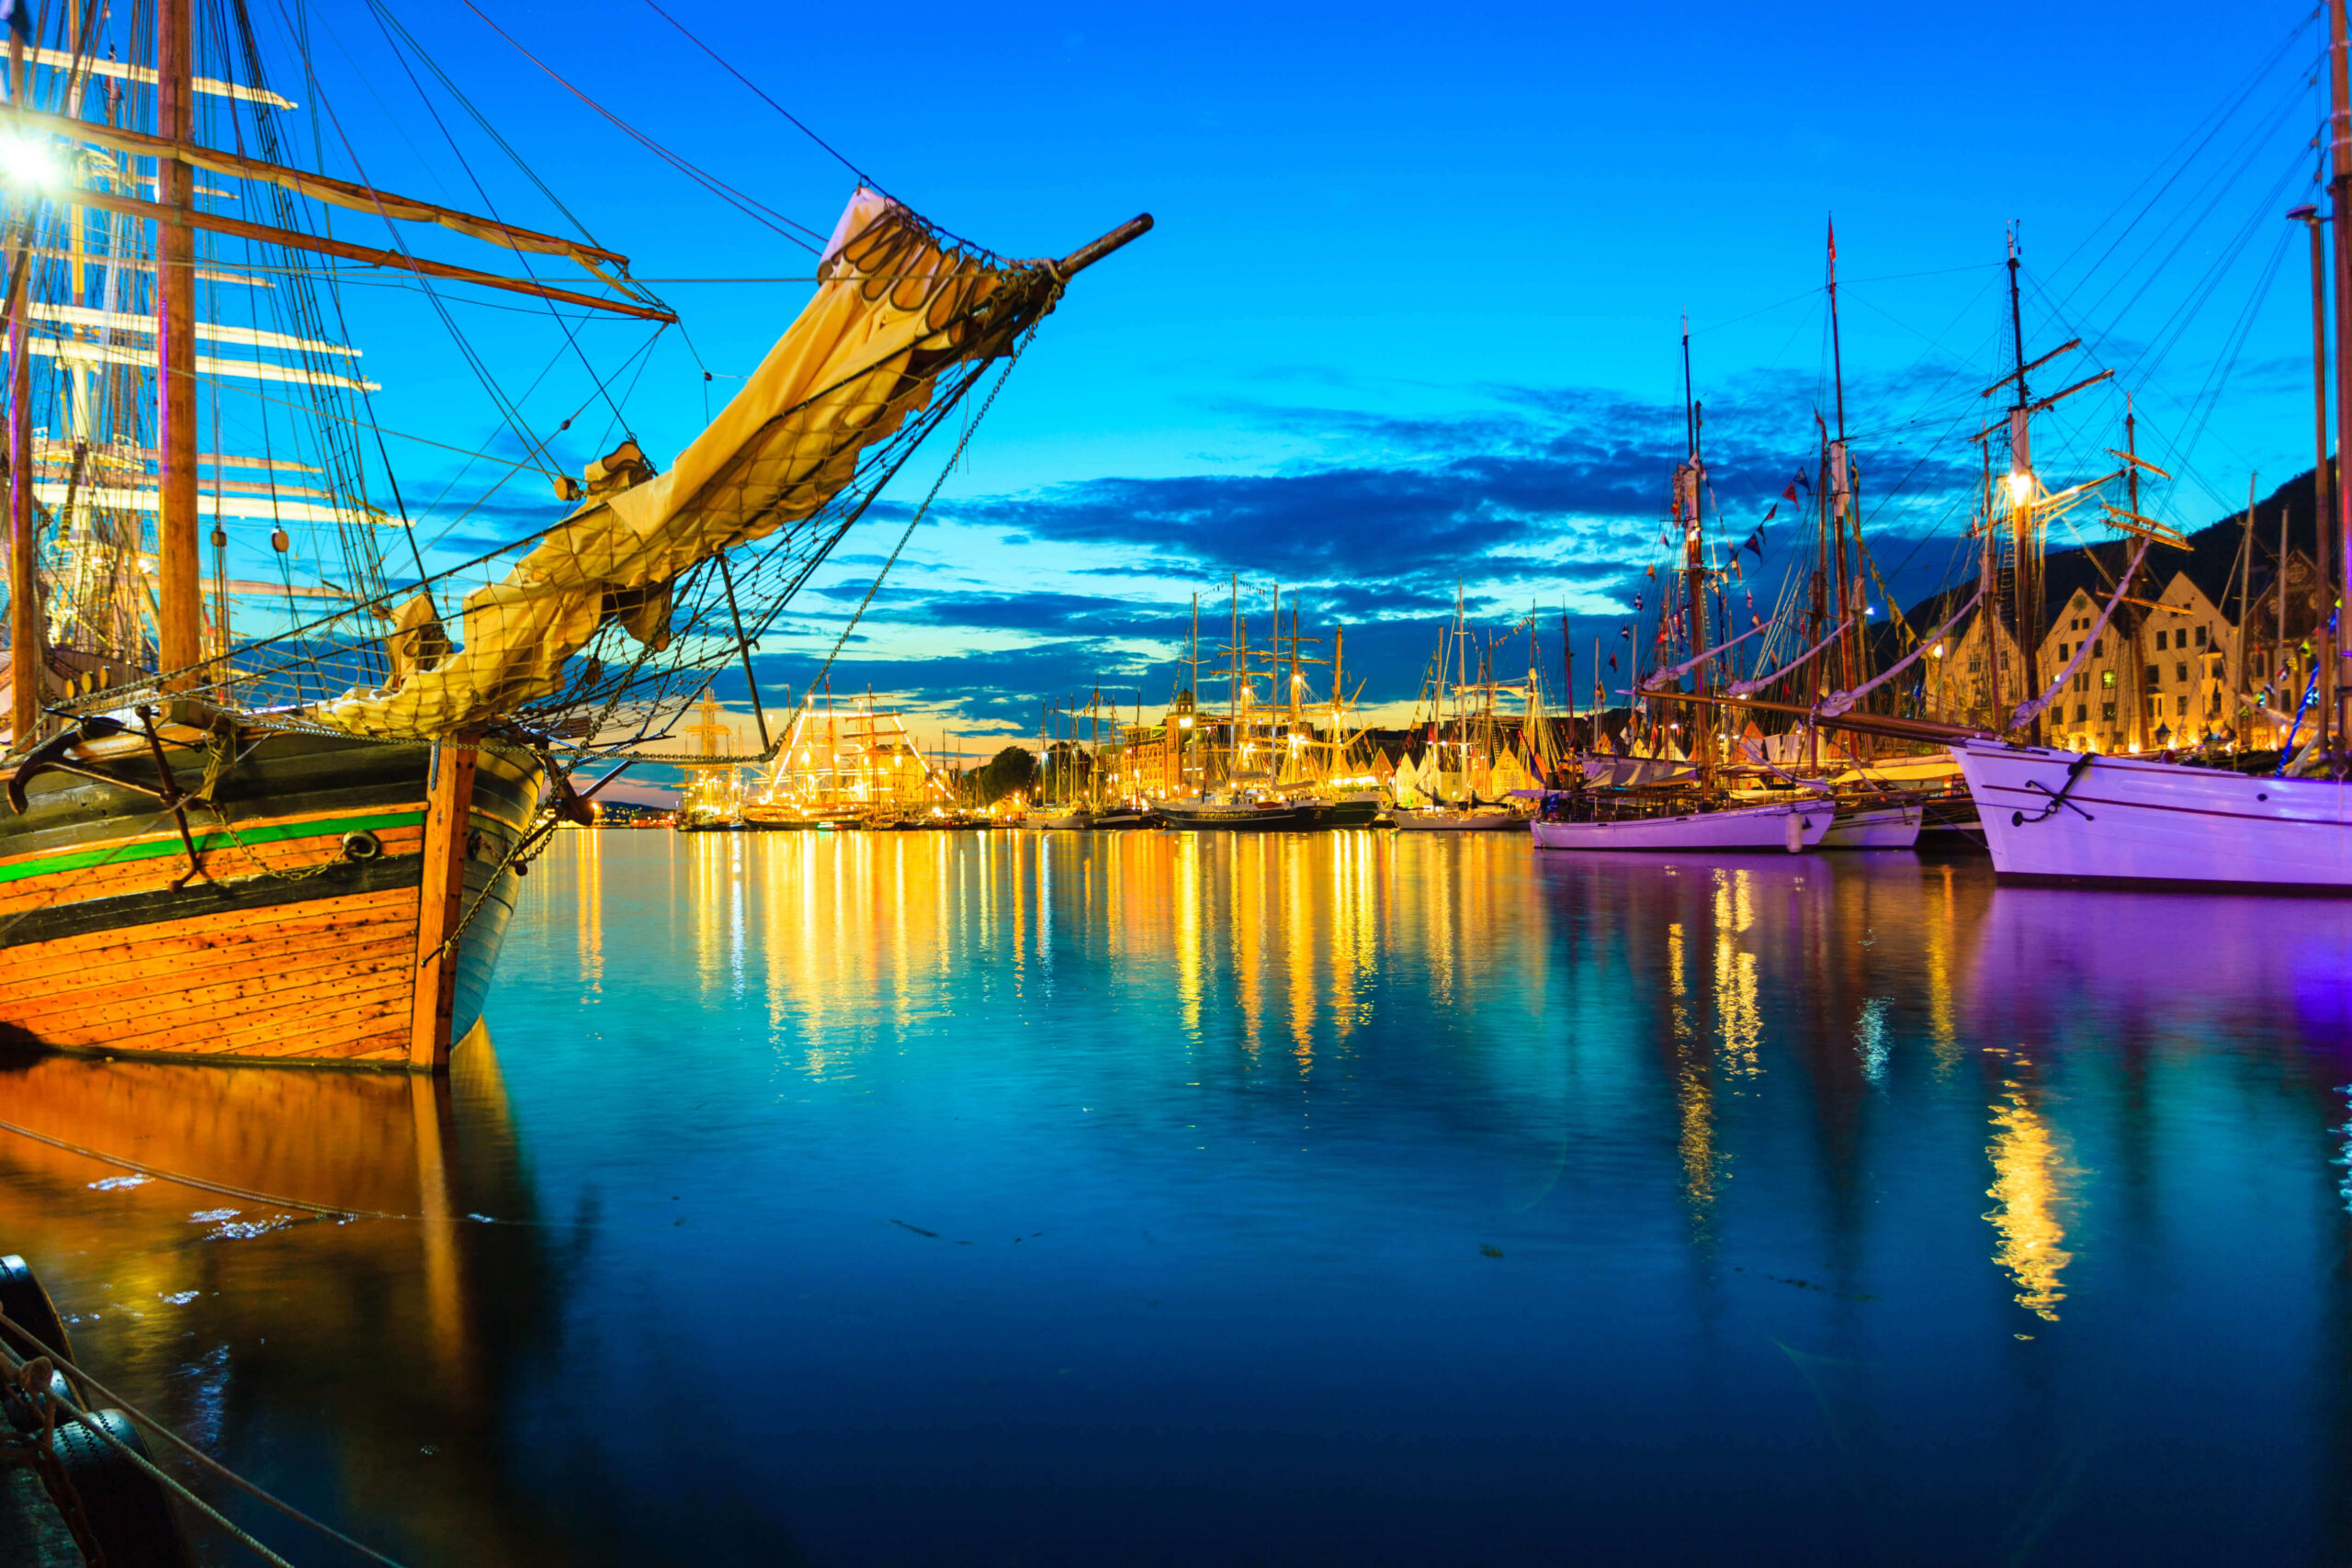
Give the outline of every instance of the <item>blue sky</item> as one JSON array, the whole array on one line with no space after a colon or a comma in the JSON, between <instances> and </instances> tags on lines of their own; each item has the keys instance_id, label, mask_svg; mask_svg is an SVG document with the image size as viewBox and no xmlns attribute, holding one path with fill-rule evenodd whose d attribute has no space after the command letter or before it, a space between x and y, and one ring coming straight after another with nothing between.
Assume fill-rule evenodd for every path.
<instances>
[{"instance_id":1,"label":"blue sky","mask_svg":"<svg viewBox=\"0 0 2352 1568\"><path fill-rule=\"evenodd\" d=\"M1848 403L1877 558L1904 597L1939 585L1954 558L1983 386L2007 368L2003 225L2023 224L2030 346L2085 337L2064 378L2112 366L2137 400L2143 446L2182 477L2150 506L2192 527L2310 465L2305 254L2284 209L2308 197L2318 38L2297 6L2046 6L2023 30L1995 15L1889 6L1239 7L821 7L663 0L673 16L878 180L936 221L1009 254L1059 254L1143 209L1159 230L1080 280L1039 338L834 670L833 686L899 695L927 733L1034 734L1038 701L1096 684L1164 702L1193 591L1221 605L1228 575L1303 596L1311 630L1342 621L1366 704L1408 704L1459 581L1482 626L1569 612L1580 644L1616 633L1650 561L1682 432L1679 335L1688 311L1717 496L1742 535L1814 450L1813 412L1828 400L1822 240L1836 214ZM809 253L690 182L582 105L459 3L419 0L394 16L578 221L650 279L774 279L659 284L685 321L656 341L629 322L580 322L577 353L542 315L452 306L496 379L524 412L570 468L594 457L617 422L666 462L807 299ZM482 4L501 28L615 115L790 220L829 231L855 178L645 4ZM313 54L346 152L379 184L555 230L569 221L421 66L393 67L374 13L315 11ZM469 450L518 451L435 316L412 290L349 288L345 300L389 427ZM534 478L484 496L484 466L396 441L404 491L431 498L451 550L542 521L554 502ZM863 525L762 651L763 682L799 689L898 536L898 520ZM2120 434L2120 394L2078 397L2037 436L2045 478L2084 477ZM1755 585L1760 604L1795 552L1784 509ZM445 235L426 253L492 266L499 254ZM582 368L616 378L616 416Z\"/></svg>"}]
</instances>

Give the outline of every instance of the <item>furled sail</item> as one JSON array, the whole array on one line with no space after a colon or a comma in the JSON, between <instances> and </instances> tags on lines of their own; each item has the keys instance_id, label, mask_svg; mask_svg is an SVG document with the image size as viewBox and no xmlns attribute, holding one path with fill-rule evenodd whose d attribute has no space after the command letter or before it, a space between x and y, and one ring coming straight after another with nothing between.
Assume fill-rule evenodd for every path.
<instances>
[{"instance_id":1,"label":"furled sail","mask_svg":"<svg viewBox=\"0 0 2352 1568\"><path fill-rule=\"evenodd\" d=\"M354 734L434 739L471 732L562 688L564 661L583 649L610 618L645 641L666 637L669 596L681 575L721 552L809 523L857 477L861 455L930 404L936 377L953 365L1000 356L1057 301L1063 271L1047 264L1008 264L950 247L905 208L868 189L851 200L820 264L819 291L736 397L665 474L649 477L635 461L592 467L590 497L496 582L467 595L451 652L395 661L400 672L382 688L356 690L317 709L314 718Z\"/></svg>"}]
</instances>

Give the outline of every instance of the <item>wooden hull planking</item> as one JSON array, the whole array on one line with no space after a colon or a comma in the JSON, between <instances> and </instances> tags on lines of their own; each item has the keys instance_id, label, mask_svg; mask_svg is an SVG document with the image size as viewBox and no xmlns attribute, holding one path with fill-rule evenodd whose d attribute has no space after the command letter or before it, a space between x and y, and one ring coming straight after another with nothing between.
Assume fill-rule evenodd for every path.
<instances>
[{"instance_id":1,"label":"wooden hull planking","mask_svg":"<svg viewBox=\"0 0 2352 1568\"><path fill-rule=\"evenodd\" d=\"M27 813L0 811L0 1045L181 1061L401 1066L446 1066L450 1043L477 1021L514 904L516 874L499 863L525 832L537 800L537 769L494 752L393 746L282 733L257 739L215 783L217 810L197 805L187 813L201 874L193 877L176 823L151 797L74 775L43 773L28 782ZM202 785L204 751L170 752L175 779L185 790ZM136 758L92 758L124 777L137 777ZM430 960L443 935L465 926L440 961Z\"/></svg>"}]
</instances>

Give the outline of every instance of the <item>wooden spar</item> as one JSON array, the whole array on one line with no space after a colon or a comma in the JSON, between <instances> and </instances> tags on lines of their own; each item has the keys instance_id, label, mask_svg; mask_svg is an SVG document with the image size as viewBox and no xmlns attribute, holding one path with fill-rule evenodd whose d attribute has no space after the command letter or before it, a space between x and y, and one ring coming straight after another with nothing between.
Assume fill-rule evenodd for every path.
<instances>
[{"instance_id":1,"label":"wooden spar","mask_svg":"<svg viewBox=\"0 0 2352 1568\"><path fill-rule=\"evenodd\" d=\"M1980 397L1986 398L2022 375L2036 369L2059 356L2081 345L2081 340L2075 337L2005 376L1980 393Z\"/></svg>"},{"instance_id":2,"label":"wooden spar","mask_svg":"<svg viewBox=\"0 0 2352 1568\"><path fill-rule=\"evenodd\" d=\"M1141 214L1125 224L1072 253L1056 265L1057 271L1066 278L1101 260L1150 231L1154 226L1154 219L1148 214Z\"/></svg>"},{"instance_id":3,"label":"wooden spar","mask_svg":"<svg viewBox=\"0 0 2352 1568\"><path fill-rule=\"evenodd\" d=\"M159 203L138 202L158 220L157 418L159 460L157 611L159 670L166 674L188 670L202 658L198 538L196 356L192 170L173 157L157 160ZM164 139L188 141L193 128L191 0L157 0L158 126ZM91 192L79 194L86 205L102 205Z\"/></svg>"},{"instance_id":4,"label":"wooden spar","mask_svg":"<svg viewBox=\"0 0 2352 1568\"><path fill-rule=\"evenodd\" d=\"M1713 694L1682 692L1670 689L1646 694L1657 700L1790 715L1806 718L1811 728L1838 729L1912 740L1946 740L1963 738L1997 739L1996 732L1981 727L1959 725L1854 710L1837 716L1818 714L1809 706L1750 697L1737 698Z\"/></svg>"},{"instance_id":5,"label":"wooden spar","mask_svg":"<svg viewBox=\"0 0 2352 1568\"><path fill-rule=\"evenodd\" d=\"M251 222L189 208L182 209L96 190L79 189L74 192L75 203L164 224L165 232L189 233L190 227L402 271L500 289L639 319L675 323L677 317L665 309L598 298L526 280L510 278L401 254ZM161 271L192 273L192 235L187 245L188 254L176 265L165 260Z\"/></svg>"},{"instance_id":6,"label":"wooden spar","mask_svg":"<svg viewBox=\"0 0 2352 1568\"><path fill-rule=\"evenodd\" d=\"M2173 527L2127 508L2117 507L2111 503L2102 502L2109 525L2124 532L2138 535L2178 549L2188 550L2194 547Z\"/></svg>"},{"instance_id":7,"label":"wooden spar","mask_svg":"<svg viewBox=\"0 0 2352 1568\"><path fill-rule=\"evenodd\" d=\"M159 71L70 51L46 48L26 51L26 58L35 64L70 72L79 76L107 76L129 83L158 84ZM271 91L191 74L186 78L187 91L194 94L228 97L292 111L297 106Z\"/></svg>"},{"instance_id":8,"label":"wooden spar","mask_svg":"<svg viewBox=\"0 0 2352 1568\"><path fill-rule=\"evenodd\" d=\"M25 130L87 141L141 157L170 158L216 174L271 183L334 206L408 221L429 222L514 250L565 256L627 293L628 288L605 273L605 266L626 274L628 258L599 247L533 231L355 183L194 144L189 141L64 117L28 112L20 117Z\"/></svg>"},{"instance_id":9,"label":"wooden spar","mask_svg":"<svg viewBox=\"0 0 2352 1568\"><path fill-rule=\"evenodd\" d=\"M407 1060L411 1069L441 1071L448 1065L459 954L454 938L462 918L468 835L479 753L469 743L435 747L423 850L413 986L410 1010Z\"/></svg>"}]
</instances>

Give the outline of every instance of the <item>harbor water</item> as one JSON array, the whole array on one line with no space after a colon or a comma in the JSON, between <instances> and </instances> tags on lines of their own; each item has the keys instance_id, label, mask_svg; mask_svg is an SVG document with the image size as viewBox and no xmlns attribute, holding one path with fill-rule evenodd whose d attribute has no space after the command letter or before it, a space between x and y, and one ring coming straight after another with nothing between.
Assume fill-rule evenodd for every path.
<instances>
[{"instance_id":1,"label":"harbor water","mask_svg":"<svg viewBox=\"0 0 2352 1568\"><path fill-rule=\"evenodd\" d=\"M49 1280L87 1368L236 1468L407 1563L2047 1562L2344 1562L2352 1548L2352 903L1996 887L1986 863L1893 854L1694 857L1539 854L1520 835L567 832L529 874L486 1018L452 1078L36 1058L1 1066L0 1234ZM300 1563L348 1559L199 1482Z\"/></svg>"}]
</instances>

